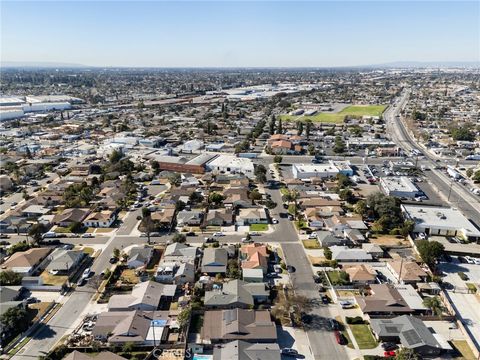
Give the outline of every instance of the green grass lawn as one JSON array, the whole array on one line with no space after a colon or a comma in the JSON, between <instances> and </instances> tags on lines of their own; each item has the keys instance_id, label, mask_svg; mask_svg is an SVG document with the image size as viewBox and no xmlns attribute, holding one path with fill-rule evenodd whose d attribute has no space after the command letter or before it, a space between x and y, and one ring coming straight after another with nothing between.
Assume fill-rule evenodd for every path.
<instances>
[{"instance_id":1,"label":"green grass lawn","mask_svg":"<svg viewBox=\"0 0 480 360\"><path fill-rule=\"evenodd\" d=\"M385 105L353 105L347 107L341 111L337 113L319 113L315 115L311 116L282 115L279 117L284 121L296 121L303 120L301 121L312 120L313 122L332 123L343 123L345 116L349 115L352 116L379 116L383 113L387 106Z\"/></svg>"},{"instance_id":2,"label":"green grass lawn","mask_svg":"<svg viewBox=\"0 0 480 360\"><path fill-rule=\"evenodd\" d=\"M268 224L252 224L251 223L249 231L267 231L268 229Z\"/></svg>"},{"instance_id":3,"label":"green grass lawn","mask_svg":"<svg viewBox=\"0 0 480 360\"><path fill-rule=\"evenodd\" d=\"M332 285L342 285L342 281L340 277L340 275L341 271L335 270L337 271L329 271L328 270L327 275Z\"/></svg>"},{"instance_id":4,"label":"green grass lawn","mask_svg":"<svg viewBox=\"0 0 480 360\"><path fill-rule=\"evenodd\" d=\"M302 240L302 242L305 248L308 249L321 249L321 247L317 239L309 239L305 240Z\"/></svg>"},{"instance_id":5,"label":"green grass lawn","mask_svg":"<svg viewBox=\"0 0 480 360\"><path fill-rule=\"evenodd\" d=\"M378 346L378 344L371 331L368 325L362 324L353 324L349 325L351 330L360 349L370 349L374 348Z\"/></svg>"},{"instance_id":6,"label":"green grass lawn","mask_svg":"<svg viewBox=\"0 0 480 360\"><path fill-rule=\"evenodd\" d=\"M453 340L452 343L455 348L461 353L463 359L468 360L474 360L475 358L474 354L471 349L467 342L464 340Z\"/></svg>"}]
</instances>

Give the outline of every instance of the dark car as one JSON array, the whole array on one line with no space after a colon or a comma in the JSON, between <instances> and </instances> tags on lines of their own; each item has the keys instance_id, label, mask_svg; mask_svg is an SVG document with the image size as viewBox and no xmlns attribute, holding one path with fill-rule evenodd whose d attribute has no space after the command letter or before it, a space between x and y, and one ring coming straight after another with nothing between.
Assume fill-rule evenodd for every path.
<instances>
[{"instance_id":1,"label":"dark car","mask_svg":"<svg viewBox=\"0 0 480 360\"><path fill-rule=\"evenodd\" d=\"M109 259L109 263L111 264L115 264L118 260L116 257L112 257Z\"/></svg>"},{"instance_id":2,"label":"dark car","mask_svg":"<svg viewBox=\"0 0 480 360\"><path fill-rule=\"evenodd\" d=\"M324 294L321 298L323 304L328 304L329 302L329 300L328 296L325 295Z\"/></svg>"},{"instance_id":3,"label":"dark car","mask_svg":"<svg viewBox=\"0 0 480 360\"><path fill-rule=\"evenodd\" d=\"M334 335L337 343L341 345L346 345L347 343L347 342L344 336L339 331L335 331Z\"/></svg>"},{"instance_id":4,"label":"dark car","mask_svg":"<svg viewBox=\"0 0 480 360\"><path fill-rule=\"evenodd\" d=\"M26 303L29 304L37 303L41 301L35 297L30 297L26 299Z\"/></svg>"},{"instance_id":5,"label":"dark car","mask_svg":"<svg viewBox=\"0 0 480 360\"><path fill-rule=\"evenodd\" d=\"M386 351L390 351L395 350L398 348L398 345L392 342L385 342L381 344L382 348Z\"/></svg>"},{"instance_id":6,"label":"dark car","mask_svg":"<svg viewBox=\"0 0 480 360\"><path fill-rule=\"evenodd\" d=\"M290 265L287 266L287 271L290 273L294 273L296 270L294 266Z\"/></svg>"},{"instance_id":7,"label":"dark car","mask_svg":"<svg viewBox=\"0 0 480 360\"><path fill-rule=\"evenodd\" d=\"M313 319L312 315L304 313L302 313L301 318L302 322L306 324L310 324L311 323Z\"/></svg>"},{"instance_id":8,"label":"dark car","mask_svg":"<svg viewBox=\"0 0 480 360\"><path fill-rule=\"evenodd\" d=\"M195 236L195 232L189 231L191 232L187 232L186 235L187 236Z\"/></svg>"},{"instance_id":9,"label":"dark car","mask_svg":"<svg viewBox=\"0 0 480 360\"><path fill-rule=\"evenodd\" d=\"M340 328L339 323L334 319L329 319L329 325L331 330L339 330Z\"/></svg>"},{"instance_id":10,"label":"dark car","mask_svg":"<svg viewBox=\"0 0 480 360\"><path fill-rule=\"evenodd\" d=\"M281 354L283 355L290 356L296 356L298 355L298 351L294 349L290 348L285 348L281 350Z\"/></svg>"}]
</instances>

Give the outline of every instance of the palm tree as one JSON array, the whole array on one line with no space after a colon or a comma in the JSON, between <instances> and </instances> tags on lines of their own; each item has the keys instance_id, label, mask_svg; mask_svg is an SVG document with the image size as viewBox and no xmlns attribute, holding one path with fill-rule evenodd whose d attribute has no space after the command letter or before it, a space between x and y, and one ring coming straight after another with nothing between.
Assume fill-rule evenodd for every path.
<instances>
[{"instance_id":1,"label":"palm tree","mask_svg":"<svg viewBox=\"0 0 480 360\"><path fill-rule=\"evenodd\" d=\"M438 296L433 296L435 297L428 297L423 300L423 304L427 307L432 310L432 315L437 315L441 317L443 312L445 308L441 300Z\"/></svg>"}]
</instances>

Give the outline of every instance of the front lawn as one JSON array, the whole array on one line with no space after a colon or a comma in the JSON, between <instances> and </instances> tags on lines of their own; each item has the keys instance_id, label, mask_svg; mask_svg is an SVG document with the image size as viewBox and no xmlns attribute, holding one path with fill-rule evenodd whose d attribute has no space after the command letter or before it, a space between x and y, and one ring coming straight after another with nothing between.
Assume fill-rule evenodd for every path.
<instances>
[{"instance_id":1,"label":"front lawn","mask_svg":"<svg viewBox=\"0 0 480 360\"><path fill-rule=\"evenodd\" d=\"M67 281L68 277L67 275L53 275L51 274L46 270L41 273L40 277L42 278L43 282L44 285L59 286L61 286Z\"/></svg>"},{"instance_id":2,"label":"front lawn","mask_svg":"<svg viewBox=\"0 0 480 360\"><path fill-rule=\"evenodd\" d=\"M460 352L464 360L472 360L476 359L476 358L470 347L467 342L468 341L462 340L453 340L452 343L455 348Z\"/></svg>"},{"instance_id":3,"label":"front lawn","mask_svg":"<svg viewBox=\"0 0 480 360\"><path fill-rule=\"evenodd\" d=\"M268 229L268 224L252 224L251 223L249 231L267 231Z\"/></svg>"},{"instance_id":4,"label":"front lawn","mask_svg":"<svg viewBox=\"0 0 480 360\"><path fill-rule=\"evenodd\" d=\"M364 324L349 325L351 330L360 349L372 349L378 346L378 344L371 331L368 325Z\"/></svg>"},{"instance_id":5,"label":"front lawn","mask_svg":"<svg viewBox=\"0 0 480 360\"><path fill-rule=\"evenodd\" d=\"M305 248L308 249L321 249L321 247L317 239L310 239L306 240L302 240L302 242Z\"/></svg>"},{"instance_id":6,"label":"front lawn","mask_svg":"<svg viewBox=\"0 0 480 360\"><path fill-rule=\"evenodd\" d=\"M329 271L328 270L327 275L332 285L345 285L349 284L348 277L348 273L347 275L344 271L340 271L336 270L338 271Z\"/></svg>"},{"instance_id":7,"label":"front lawn","mask_svg":"<svg viewBox=\"0 0 480 360\"><path fill-rule=\"evenodd\" d=\"M131 284L137 284L139 281L138 277L135 273L135 270L133 269L126 269L124 270L123 270L120 276L120 278L122 281L123 282Z\"/></svg>"}]
</instances>

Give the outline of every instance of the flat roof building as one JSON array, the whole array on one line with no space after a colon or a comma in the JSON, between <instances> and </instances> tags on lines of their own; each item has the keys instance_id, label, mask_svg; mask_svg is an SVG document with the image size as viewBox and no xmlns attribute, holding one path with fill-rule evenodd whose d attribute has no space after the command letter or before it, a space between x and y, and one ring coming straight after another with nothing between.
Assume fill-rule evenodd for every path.
<instances>
[{"instance_id":1,"label":"flat roof building","mask_svg":"<svg viewBox=\"0 0 480 360\"><path fill-rule=\"evenodd\" d=\"M435 207L414 205L408 205L402 204L401 208L406 217L415 222L414 232L421 232L431 236L435 235L446 236L459 236L471 241L475 241L480 242L480 230L463 215L458 209L454 208Z\"/></svg>"},{"instance_id":2,"label":"flat roof building","mask_svg":"<svg viewBox=\"0 0 480 360\"><path fill-rule=\"evenodd\" d=\"M243 174L248 177L253 178L254 176L254 165L251 159L246 158L242 158L231 155L220 155L215 158L206 164L207 169L211 171L215 171L234 174L237 173Z\"/></svg>"},{"instance_id":3,"label":"flat roof building","mask_svg":"<svg viewBox=\"0 0 480 360\"><path fill-rule=\"evenodd\" d=\"M335 177L340 171L331 161L327 163L317 164L303 164L305 163L297 164L292 164L292 171L294 178L303 180L320 177L321 178Z\"/></svg>"},{"instance_id":4,"label":"flat roof building","mask_svg":"<svg viewBox=\"0 0 480 360\"><path fill-rule=\"evenodd\" d=\"M383 191L386 195L398 197L415 198L419 193L419 191L415 184L407 177L403 176L399 177L384 177L380 178L380 185Z\"/></svg>"}]
</instances>

